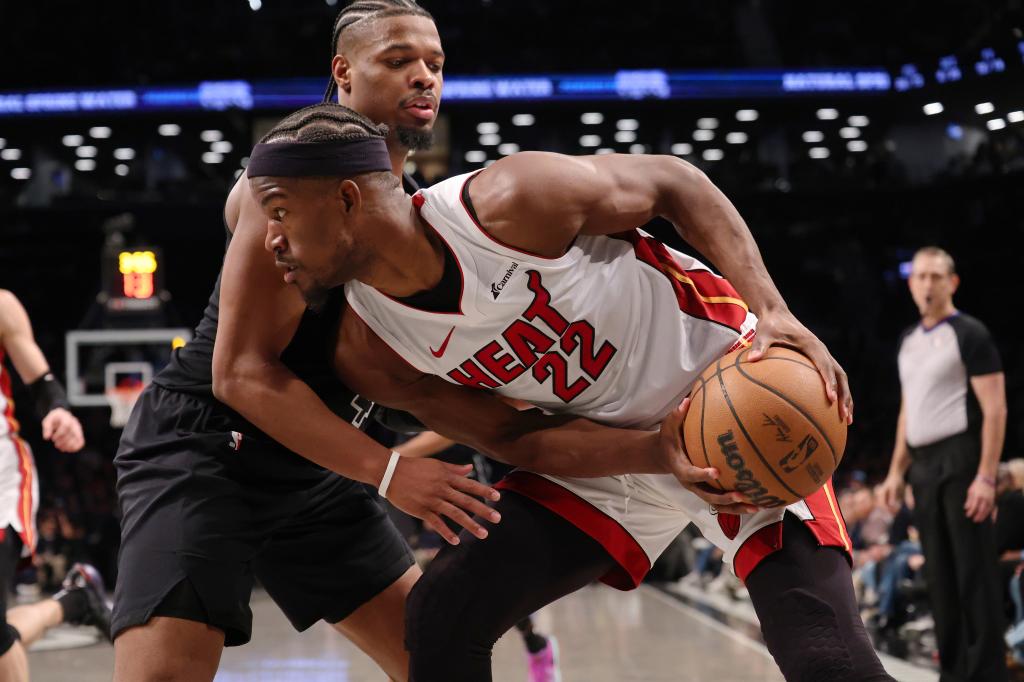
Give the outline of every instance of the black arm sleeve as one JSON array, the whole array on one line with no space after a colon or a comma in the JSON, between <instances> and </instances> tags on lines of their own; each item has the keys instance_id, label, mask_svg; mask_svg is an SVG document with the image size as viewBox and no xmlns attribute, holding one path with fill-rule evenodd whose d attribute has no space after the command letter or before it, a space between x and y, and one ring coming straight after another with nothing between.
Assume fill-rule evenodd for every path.
<instances>
[{"instance_id":1,"label":"black arm sleeve","mask_svg":"<svg viewBox=\"0 0 1024 682\"><path fill-rule=\"evenodd\" d=\"M41 377L27 386L32 396L35 410L40 419L44 418L49 412L58 407L69 408L69 403L62 385L51 372L47 372Z\"/></svg>"}]
</instances>

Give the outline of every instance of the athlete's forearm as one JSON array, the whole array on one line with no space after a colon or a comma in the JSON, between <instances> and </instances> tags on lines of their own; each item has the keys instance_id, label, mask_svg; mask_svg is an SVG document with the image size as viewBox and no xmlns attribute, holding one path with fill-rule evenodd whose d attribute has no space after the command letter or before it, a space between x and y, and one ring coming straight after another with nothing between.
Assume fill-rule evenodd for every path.
<instances>
[{"instance_id":1,"label":"athlete's forearm","mask_svg":"<svg viewBox=\"0 0 1024 682\"><path fill-rule=\"evenodd\" d=\"M255 371L240 369L217 384L216 396L277 442L317 464L348 478L375 485L380 484L390 455L389 451L332 412L310 388L281 363L264 363Z\"/></svg>"},{"instance_id":2,"label":"athlete's forearm","mask_svg":"<svg viewBox=\"0 0 1024 682\"><path fill-rule=\"evenodd\" d=\"M676 163L663 182L659 204L663 217L671 221L681 236L704 255L732 284L755 313L763 314L771 310L785 310L787 306L766 269L762 257L751 233L741 216L729 200L703 173L689 165L681 173Z\"/></svg>"},{"instance_id":3,"label":"athlete's forearm","mask_svg":"<svg viewBox=\"0 0 1024 682\"><path fill-rule=\"evenodd\" d=\"M897 422L897 427L894 447L889 471L889 475L903 478L910 465L910 457L906 439L905 413L901 405L901 408Z\"/></svg>"},{"instance_id":4,"label":"athlete's forearm","mask_svg":"<svg viewBox=\"0 0 1024 682\"><path fill-rule=\"evenodd\" d=\"M1006 424L1006 412L1005 408L1001 411L990 411L983 414L981 433L981 455L978 470L978 474L995 481L998 470L998 466L1004 443Z\"/></svg>"}]
</instances>

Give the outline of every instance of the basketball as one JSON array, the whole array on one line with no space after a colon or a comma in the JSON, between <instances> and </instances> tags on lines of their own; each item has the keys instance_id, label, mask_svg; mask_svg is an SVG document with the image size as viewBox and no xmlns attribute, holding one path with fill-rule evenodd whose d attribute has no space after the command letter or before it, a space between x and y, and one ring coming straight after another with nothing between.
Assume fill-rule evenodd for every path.
<instances>
[{"instance_id":1,"label":"basketball","mask_svg":"<svg viewBox=\"0 0 1024 682\"><path fill-rule=\"evenodd\" d=\"M839 416L838 404L830 404L819 372L806 356L787 348L771 347L760 361L748 361L749 347L729 353L707 369L695 385L691 395L692 401L684 423L684 441L690 460L698 467L716 466L720 473L717 488L745 493L759 507L776 507L790 504L813 493L824 485L841 461L847 439L847 426Z\"/></svg>"}]
</instances>

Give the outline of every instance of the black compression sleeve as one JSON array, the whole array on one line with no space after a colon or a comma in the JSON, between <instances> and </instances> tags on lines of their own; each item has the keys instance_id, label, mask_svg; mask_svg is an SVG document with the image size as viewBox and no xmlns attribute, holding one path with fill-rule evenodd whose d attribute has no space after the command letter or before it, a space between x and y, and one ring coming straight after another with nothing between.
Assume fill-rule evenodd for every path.
<instances>
[{"instance_id":1,"label":"black compression sleeve","mask_svg":"<svg viewBox=\"0 0 1024 682\"><path fill-rule=\"evenodd\" d=\"M37 415L42 419L54 409L60 407L67 409L69 405L65 391L62 385L50 371L28 385Z\"/></svg>"}]
</instances>

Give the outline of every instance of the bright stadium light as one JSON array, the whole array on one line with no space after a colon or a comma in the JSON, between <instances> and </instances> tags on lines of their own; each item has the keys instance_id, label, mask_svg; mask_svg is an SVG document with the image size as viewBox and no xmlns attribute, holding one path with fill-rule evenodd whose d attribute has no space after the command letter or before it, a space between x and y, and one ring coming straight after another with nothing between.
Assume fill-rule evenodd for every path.
<instances>
[{"instance_id":1,"label":"bright stadium light","mask_svg":"<svg viewBox=\"0 0 1024 682\"><path fill-rule=\"evenodd\" d=\"M944 110L944 106L939 102L934 102L923 105L923 113L930 116L935 115L942 113Z\"/></svg>"},{"instance_id":2,"label":"bright stadium light","mask_svg":"<svg viewBox=\"0 0 1024 682\"><path fill-rule=\"evenodd\" d=\"M680 156L689 155L693 153L693 148L691 144L687 143L676 143L671 146L671 152L673 155Z\"/></svg>"},{"instance_id":3,"label":"bright stadium light","mask_svg":"<svg viewBox=\"0 0 1024 682\"><path fill-rule=\"evenodd\" d=\"M162 136L171 137L179 135L181 132L181 127L177 124L170 123L172 124L163 124L158 127L158 134Z\"/></svg>"},{"instance_id":4,"label":"bright stadium light","mask_svg":"<svg viewBox=\"0 0 1024 682\"><path fill-rule=\"evenodd\" d=\"M219 153L210 151L202 154L202 161L207 164L220 164L223 160L223 156Z\"/></svg>"},{"instance_id":5,"label":"bright stadium light","mask_svg":"<svg viewBox=\"0 0 1024 682\"><path fill-rule=\"evenodd\" d=\"M833 120L838 119L839 113L836 109L832 108L822 108L817 110L816 115L819 120Z\"/></svg>"},{"instance_id":6,"label":"bright stadium light","mask_svg":"<svg viewBox=\"0 0 1024 682\"><path fill-rule=\"evenodd\" d=\"M479 143L484 146L495 146L501 143L501 137L497 134L491 133L489 134L484 134L479 136Z\"/></svg>"},{"instance_id":7,"label":"bright stadium light","mask_svg":"<svg viewBox=\"0 0 1024 682\"><path fill-rule=\"evenodd\" d=\"M526 113L524 114L517 114L512 117L512 124L518 127L526 127L534 125L535 121L535 117L531 114Z\"/></svg>"},{"instance_id":8,"label":"bright stadium light","mask_svg":"<svg viewBox=\"0 0 1024 682\"><path fill-rule=\"evenodd\" d=\"M860 137L861 133L860 129L855 127L850 126L841 128L839 132L839 136L844 139L852 139Z\"/></svg>"},{"instance_id":9,"label":"bright stadium light","mask_svg":"<svg viewBox=\"0 0 1024 682\"><path fill-rule=\"evenodd\" d=\"M983 102L975 105L975 110L977 114L982 115L986 115L992 113L995 109L994 105L990 102Z\"/></svg>"},{"instance_id":10,"label":"bright stadium light","mask_svg":"<svg viewBox=\"0 0 1024 682\"><path fill-rule=\"evenodd\" d=\"M867 150L868 144L863 140L852 140L847 143L847 149L851 152L862 152Z\"/></svg>"},{"instance_id":11,"label":"bright stadium light","mask_svg":"<svg viewBox=\"0 0 1024 682\"><path fill-rule=\"evenodd\" d=\"M703 150L702 156L705 160L710 161L716 161L721 160L724 156L724 152L720 149L712 148Z\"/></svg>"},{"instance_id":12,"label":"bright stadium light","mask_svg":"<svg viewBox=\"0 0 1024 682\"><path fill-rule=\"evenodd\" d=\"M697 141L709 141L714 139L715 135L714 131L709 129L699 129L694 131L693 135L693 139Z\"/></svg>"},{"instance_id":13,"label":"bright stadium light","mask_svg":"<svg viewBox=\"0 0 1024 682\"><path fill-rule=\"evenodd\" d=\"M10 174L13 179L18 180L27 180L31 178L32 173L30 168L22 167L19 167L11 169Z\"/></svg>"},{"instance_id":14,"label":"bright stadium light","mask_svg":"<svg viewBox=\"0 0 1024 682\"><path fill-rule=\"evenodd\" d=\"M718 118L708 117L704 117L697 120L697 127L700 129L712 130L717 128L719 124Z\"/></svg>"},{"instance_id":15,"label":"bright stadium light","mask_svg":"<svg viewBox=\"0 0 1024 682\"><path fill-rule=\"evenodd\" d=\"M520 148L518 144L514 143L505 143L498 146L498 153L505 156L511 155L519 152Z\"/></svg>"},{"instance_id":16,"label":"bright stadium light","mask_svg":"<svg viewBox=\"0 0 1024 682\"><path fill-rule=\"evenodd\" d=\"M865 127L869 125L869 120L867 116L861 115L856 115L848 117L848 125L856 127Z\"/></svg>"},{"instance_id":17,"label":"bright stadium light","mask_svg":"<svg viewBox=\"0 0 1024 682\"><path fill-rule=\"evenodd\" d=\"M611 154L615 153L615 149L604 147L596 150L595 155L602 155Z\"/></svg>"},{"instance_id":18,"label":"bright stadium light","mask_svg":"<svg viewBox=\"0 0 1024 682\"><path fill-rule=\"evenodd\" d=\"M4 148L0 153L0 159L8 161L16 161L21 159L22 155L21 150L17 148Z\"/></svg>"},{"instance_id":19,"label":"bright stadium light","mask_svg":"<svg viewBox=\"0 0 1024 682\"><path fill-rule=\"evenodd\" d=\"M1015 111L1007 113L1007 120L1012 123L1017 123L1024 122L1024 111L1019 110Z\"/></svg>"},{"instance_id":20,"label":"bright stadium light","mask_svg":"<svg viewBox=\"0 0 1024 682\"><path fill-rule=\"evenodd\" d=\"M96 158L98 151L95 146L80 146L75 150L77 156L83 158Z\"/></svg>"},{"instance_id":21,"label":"bright stadium light","mask_svg":"<svg viewBox=\"0 0 1024 682\"><path fill-rule=\"evenodd\" d=\"M481 135L495 134L499 132L499 124L495 122L482 122L477 125L477 133Z\"/></svg>"},{"instance_id":22,"label":"bright stadium light","mask_svg":"<svg viewBox=\"0 0 1024 682\"><path fill-rule=\"evenodd\" d=\"M129 173L129 166L125 164L118 164L115 168L115 173L119 176L127 176Z\"/></svg>"},{"instance_id":23,"label":"bright stadium light","mask_svg":"<svg viewBox=\"0 0 1024 682\"><path fill-rule=\"evenodd\" d=\"M631 143L635 141L637 137L636 133L630 130L618 130L615 134L614 138L616 142L621 143Z\"/></svg>"},{"instance_id":24,"label":"bright stadium light","mask_svg":"<svg viewBox=\"0 0 1024 682\"><path fill-rule=\"evenodd\" d=\"M824 140L824 136L823 132L814 130L808 130L803 133L802 136L803 141L807 143L818 143Z\"/></svg>"},{"instance_id":25,"label":"bright stadium light","mask_svg":"<svg viewBox=\"0 0 1024 682\"><path fill-rule=\"evenodd\" d=\"M131 160L135 158L136 154L135 150L131 148L118 148L114 150L114 158L123 161L127 161Z\"/></svg>"},{"instance_id":26,"label":"bright stadium light","mask_svg":"<svg viewBox=\"0 0 1024 682\"><path fill-rule=\"evenodd\" d=\"M809 149L808 154L810 158L817 159L824 159L829 157L830 153L828 148L822 147L813 147Z\"/></svg>"},{"instance_id":27,"label":"bright stadium light","mask_svg":"<svg viewBox=\"0 0 1024 682\"><path fill-rule=\"evenodd\" d=\"M211 151L222 154L227 154L232 152L233 146L231 141L221 141L213 142L211 145Z\"/></svg>"},{"instance_id":28,"label":"bright stadium light","mask_svg":"<svg viewBox=\"0 0 1024 682\"><path fill-rule=\"evenodd\" d=\"M487 157L486 152L479 150L468 151L465 155L465 160L470 163L481 163L485 161Z\"/></svg>"},{"instance_id":29,"label":"bright stadium light","mask_svg":"<svg viewBox=\"0 0 1024 682\"><path fill-rule=\"evenodd\" d=\"M1001 118L997 118L986 121L987 128L992 131L1000 130L1006 128L1006 121Z\"/></svg>"},{"instance_id":30,"label":"bright stadium light","mask_svg":"<svg viewBox=\"0 0 1024 682\"><path fill-rule=\"evenodd\" d=\"M736 117L737 121L744 122L750 122L758 119L759 115L758 111L751 109L744 109L736 111Z\"/></svg>"},{"instance_id":31,"label":"bright stadium light","mask_svg":"<svg viewBox=\"0 0 1024 682\"><path fill-rule=\"evenodd\" d=\"M581 122L586 125L596 125L601 124L604 120L603 114L598 112L589 112L581 114Z\"/></svg>"},{"instance_id":32,"label":"bright stadium light","mask_svg":"<svg viewBox=\"0 0 1024 682\"><path fill-rule=\"evenodd\" d=\"M89 134L90 136L96 139L106 139L110 137L112 133L112 128L105 126L90 127Z\"/></svg>"},{"instance_id":33,"label":"bright stadium light","mask_svg":"<svg viewBox=\"0 0 1024 682\"><path fill-rule=\"evenodd\" d=\"M200 137L203 142L211 143L223 140L223 135L222 131L214 129L209 129L201 132Z\"/></svg>"},{"instance_id":34,"label":"bright stadium light","mask_svg":"<svg viewBox=\"0 0 1024 682\"><path fill-rule=\"evenodd\" d=\"M584 147L597 147L601 145L601 140L600 136L596 135L584 135L579 138L579 144Z\"/></svg>"},{"instance_id":35,"label":"bright stadium light","mask_svg":"<svg viewBox=\"0 0 1024 682\"><path fill-rule=\"evenodd\" d=\"M70 134L62 136L62 145L69 147L78 147L84 143L84 136L77 134Z\"/></svg>"},{"instance_id":36,"label":"bright stadium light","mask_svg":"<svg viewBox=\"0 0 1024 682\"><path fill-rule=\"evenodd\" d=\"M84 158L76 161L74 165L77 170L84 172L89 172L93 171L96 167L96 162L92 159Z\"/></svg>"},{"instance_id":37,"label":"bright stadium light","mask_svg":"<svg viewBox=\"0 0 1024 682\"><path fill-rule=\"evenodd\" d=\"M616 126L618 130L623 131L636 131L639 127L639 122L635 119L621 119L616 122Z\"/></svg>"},{"instance_id":38,"label":"bright stadium light","mask_svg":"<svg viewBox=\"0 0 1024 682\"><path fill-rule=\"evenodd\" d=\"M642 144L634 144L629 147L630 154L646 154L647 150L646 146Z\"/></svg>"},{"instance_id":39,"label":"bright stadium light","mask_svg":"<svg viewBox=\"0 0 1024 682\"><path fill-rule=\"evenodd\" d=\"M726 135L726 142L730 144L742 144L748 142L748 137L746 133L742 132L731 132Z\"/></svg>"}]
</instances>

